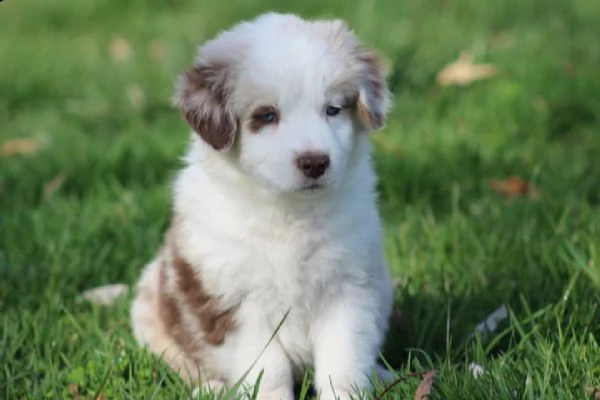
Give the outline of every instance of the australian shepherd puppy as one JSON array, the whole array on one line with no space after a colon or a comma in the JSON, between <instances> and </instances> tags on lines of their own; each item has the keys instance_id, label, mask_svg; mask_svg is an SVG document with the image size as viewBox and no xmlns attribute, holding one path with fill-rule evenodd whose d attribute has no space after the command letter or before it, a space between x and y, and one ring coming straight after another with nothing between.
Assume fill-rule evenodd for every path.
<instances>
[{"instance_id":1,"label":"australian shepherd puppy","mask_svg":"<svg viewBox=\"0 0 600 400\"><path fill-rule=\"evenodd\" d=\"M365 48L344 22L337 20L308 21L291 14L268 13L221 33L201 47L193 64L178 80L174 102L193 131L184 166L174 182L172 219L160 250L141 275L131 313L134 333L139 343L160 356L191 385L216 388L229 387L245 375L245 386L252 387L262 371L258 394L259 400L292 400L294 383L308 366L314 368L314 387L321 399L347 399L369 388L373 374L386 374L376 361L387 330L393 299L393 287L384 258L369 132L383 126L391 102L385 71L376 53Z\"/></svg>"}]
</instances>

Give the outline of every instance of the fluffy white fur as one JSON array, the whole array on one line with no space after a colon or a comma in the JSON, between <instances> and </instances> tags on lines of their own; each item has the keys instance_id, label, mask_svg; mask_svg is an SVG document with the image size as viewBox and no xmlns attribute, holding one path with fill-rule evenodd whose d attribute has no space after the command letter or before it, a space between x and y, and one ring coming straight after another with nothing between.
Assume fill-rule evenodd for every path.
<instances>
[{"instance_id":1,"label":"fluffy white fur","mask_svg":"<svg viewBox=\"0 0 600 400\"><path fill-rule=\"evenodd\" d=\"M237 25L202 46L195 62L196 77L181 77L174 100L194 130L185 165L174 183L174 221L164 248L174 246L193 269L195 278L222 309L234 310L235 327L228 331L223 344L212 345L202 342L203 330L185 313L187 326L203 345L200 352L187 354L173 338L157 310L160 268L168 268L168 261L160 261L164 250L144 269L132 309L133 329L138 342L164 358L183 375L185 370L195 379L216 386L234 384L255 360L288 310L289 315L246 379L248 385L254 384L261 370L265 370L259 393L260 400L293 400L293 383L308 365L315 368L315 387L321 399L349 399L355 388L367 390L373 372L380 347L386 333L394 294L383 254L381 228L375 192L376 178L371 165L369 129L382 127L390 101L382 67L374 54L365 49L342 21L307 21L293 15L270 13ZM329 155L330 165L321 177L310 179L299 170L296 158L308 152ZM258 131L250 129L255 108L267 105L277 108L278 122L264 123ZM342 107L341 113L329 117L325 111L328 106ZM183 300L176 286L169 286L173 299Z\"/></svg>"}]
</instances>

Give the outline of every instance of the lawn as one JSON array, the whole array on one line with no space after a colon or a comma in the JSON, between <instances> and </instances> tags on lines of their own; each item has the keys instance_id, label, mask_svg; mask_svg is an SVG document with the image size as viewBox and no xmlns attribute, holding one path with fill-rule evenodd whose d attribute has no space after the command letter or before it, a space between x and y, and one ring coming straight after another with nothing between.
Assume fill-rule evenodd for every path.
<instances>
[{"instance_id":1,"label":"lawn","mask_svg":"<svg viewBox=\"0 0 600 400\"><path fill-rule=\"evenodd\" d=\"M366 43L379 49L389 63L395 104L386 128L373 136L386 236L386 255L397 282L397 308L384 356L402 379L384 398L412 399L420 379L409 374L438 369L429 399L579 399L600 397L600 6L599 0L430 0L290 1L286 7L273 0L200 0L128 1L7 0L0 4L0 399L95 399L163 399L184 398L188 390L166 366L134 345L127 315L132 296L125 296L109 307L77 301L83 290L111 283L133 284L145 263L156 251L169 215L169 185L187 141L188 129L169 101L176 75L191 62L196 46L228 25L270 9L299 12L306 17L344 17ZM441 86L436 80L437 73L468 50L476 63L493 64L497 75L462 86ZM472 335L476 325L504 304L509 316L487 335ZM514 176L531 192L514 196L519 186L506 180ZM485 372L476 379L468 366L476 362Z\"/></svg>"}]
</instances>

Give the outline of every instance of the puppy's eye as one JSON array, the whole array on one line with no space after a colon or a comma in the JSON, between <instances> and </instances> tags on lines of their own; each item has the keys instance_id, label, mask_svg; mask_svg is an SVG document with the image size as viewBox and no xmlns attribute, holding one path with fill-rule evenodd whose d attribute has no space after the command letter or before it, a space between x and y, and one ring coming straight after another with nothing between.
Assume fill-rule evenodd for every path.
<instances>
[{"instance_id":1,"label":"puppy's eye","mask_svg":"<svg viewBox=\"0 0 600 400\"><path fill-rule=\"evenodd\" d=\"M335 116L339 114L341 110L341 108L340 107L332 106L328 106L325 111L327 116Z\"/></svg>"},{"instance_id":2,"label":"puppy's eye","mask_svg":"<svg viewBox=\"0 0 600 400\"><path fill-rule=\"evenodd\" d=\"M280 119L280 114L278 110L273 106L261 106L256 109L252 112L249 126L251 131L258 132L262 128L268 125L274 125L278 123Z\"/></svg>"},{"instance_id":3,"label":"puppy's eye","mask_svg":"<svg viewBox=\"0 0 600 400\"><path fill-rule=\"evenodd\" d=\"M274 122L277 118L277 114L273 111L257 115L254 117L266 123L270 123Z\"/></svg>"}]
</instances>

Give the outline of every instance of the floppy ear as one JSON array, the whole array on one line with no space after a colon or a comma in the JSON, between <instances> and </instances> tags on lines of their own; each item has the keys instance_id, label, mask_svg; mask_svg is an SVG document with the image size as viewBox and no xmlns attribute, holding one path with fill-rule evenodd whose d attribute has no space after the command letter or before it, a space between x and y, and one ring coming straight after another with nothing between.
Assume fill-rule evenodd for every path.
<instances>
[{"instance_id":1,"label":"floppy ear","mask_svg":"<svg viewBox=\"0 0 600 400\"><path fill-rule=\"evenodd\" d=\"M233 144L238 128L238 122L231 107L229 98L232 89L229 87L230 73L227 63L213 63L200 60L190 69L180 76L174 101L175 105L179 108L187 122L199 136L216 150L221 151L228 151Z\"/></svg>"},{"instance_id":2,"label":"floppy ear","mask_svg":"<svg viewBox=\"0 0 600 400\"><path fill-rule=\"evenodd\" d=\"M345 21L338 19L323 21L318 21L314 23L317 27L328 39L333 51L340 51L348 56L348 63L352 70L357 73L359 89L356 100L357 111L362 122L368 127L378 129L384 127L386 117L391 104L391 97L386 80L388 72L382 63L377 53L364 48L362 44Z\"/></svg>"},{"instance_id":3,"label":"floppy ear","mask_svg":"<svg viewBox=\"0 0 600 400\"><path fill-rule=\"evenodd\" d=\"M374 129L379 129L385 126L386 117L391 105L391 95L386 81L387 71L383 65L378 55L372 51L361 50L358 54L358 62L360 66L359 80L360 78L357 107L359 115L365 124Z\"/></svg>"}]
</instances>

